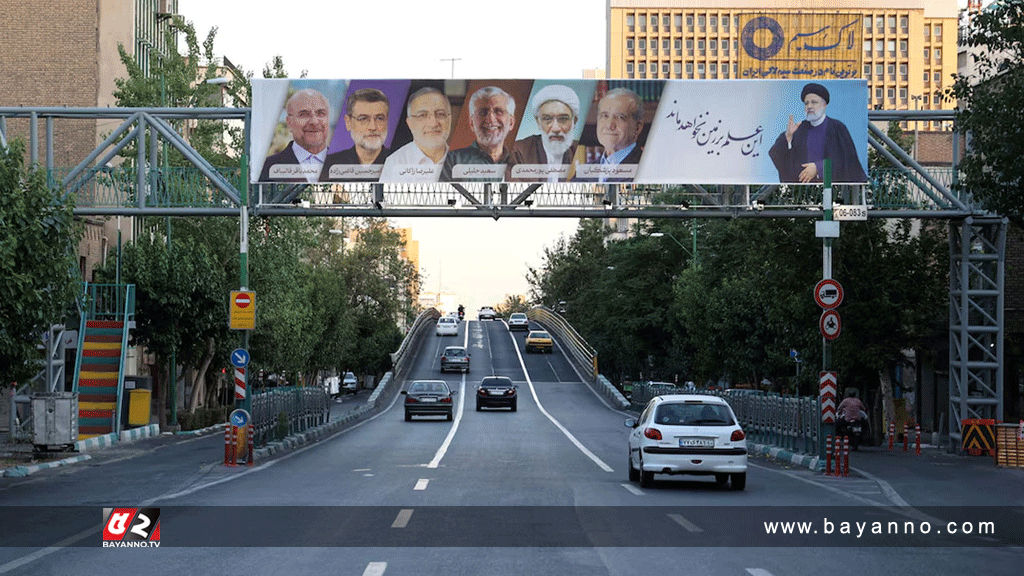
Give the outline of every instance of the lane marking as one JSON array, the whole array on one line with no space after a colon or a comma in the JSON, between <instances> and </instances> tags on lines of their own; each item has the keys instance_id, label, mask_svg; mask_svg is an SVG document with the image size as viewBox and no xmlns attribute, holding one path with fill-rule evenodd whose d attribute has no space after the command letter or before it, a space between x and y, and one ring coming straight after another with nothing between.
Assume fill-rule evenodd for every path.
<instances>
[{"instance_id":1,"label":"lane marking","mask_svg":"<svg viewBox=\"0 0 1024 576\"><path fill-rule=\"evenodd\" d=\"M463 415L464 402L466 383L466 375L464 372L461 376L460 390L457 398L458 406L453 424L448 434L431 461L425 466L429 469L436 469L447 451L457 431Z\"/></svg>"},{"instance_id":2,"label":"lane marking","mask_svg":"<svg viewBox=\"0 0 1024 576\"><path fill-rule=\"evenodd\" d=\"M752 576L773 576L772 573L766 570L758 568L747 568L746 571Z\"/></svg>"},{"instance_id":3,"label":"lane marking","mask_svg":"<svg viewBox=\"0 0 1024 576\"><path fill-rule=\"evenodd\" d=\"M0 566L0 574L4 574L29 563L51 554L86 538L101 532L102 527L96 527L81 532L58 542L51 546L36 551L20 558L15 559Z\"/></svg>"},{"instance_id":4,"label":"lane marking","mask_svg":"<svg viewBox=\"0 0 1024 576\"><path fill-rule=\"evenodd\" d=\"M398 515L395 520L391 526L393 528L405 528L408 524L413 513L413 509L403 509L399 511Z\"/></svg>"},{"instance_id":5,"label":"lane marking","mask_svg":"<svg viewBox=\"0 0 1024 576\"><path fill-rule=\"evenodd\" d=\"M370 562L364 571L362 576L381 576L384 574L387 567L387 562Z\"/></svg>"},{"instance_id":6,"label":"lane marking","mask_svg":"<svg viewBox=\"0 0 1024 576\"><path fill-rule=\"evenodd\" d=\"M632 485L633 484L622 483L621 486L627 490L635 495L640 496L646 495L643 491L637 487Z\"/></svg>"},{"instance_id":7,"label":"lane marking","mask_svg":"<svg viewBox=\"0 0 1024 576\"><path fill-rule=\"evenodd\" d=\"M690 532L703 532L703 530L691 522L686 519L682 516L678 514L667 514L668 517L675 522Z\"/></svg>"},{"instance_id":8,"label":"lane marking","mask_svg":"<svg viewBox=\"0 0 1024 576\"><path fill-rule=\"evenodd\" d=\"M516 353L532 395L540 411L585 455L598 465L603 470L607 472L613 472L614 470L588 449L559 422L545 410L537 395L535 388L526 368L524 360L514 337L510 335L510 338L513 342Z\"/></svg>"},{"instance_id":9,"label":"lane marking","mask_svg":"<svg viewBox=\"0 0 1024 576\"><path fill-rule=\"evenodd\" d=\"M418 479L418 480L415 485L414 490L424 490L426 489L429 482L429 479Z\"/></svg>"}]
</instances>

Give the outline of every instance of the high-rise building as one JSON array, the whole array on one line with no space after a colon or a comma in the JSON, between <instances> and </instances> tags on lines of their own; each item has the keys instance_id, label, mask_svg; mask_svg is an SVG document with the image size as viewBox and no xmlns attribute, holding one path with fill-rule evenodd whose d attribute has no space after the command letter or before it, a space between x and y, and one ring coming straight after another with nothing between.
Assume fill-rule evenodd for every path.
<instances>
[{"instance_id":1,"label":"high-rise building","mask_svg":"<svg viewBox=\"0 0 1024 576\"><path fill-rule=\"evenodd\" d=\"M894 110L935 109L952 108L952 103L944 103L938 94L953 83L951 77L956 71L958 8L955 0L749 0L609 0L607 76L615 78L658 79L742 79L744 75L740 64L743 15L824 14L859 14L862 60L857 76L868 81L870 108Z\"/></svg>"}]
</instances>

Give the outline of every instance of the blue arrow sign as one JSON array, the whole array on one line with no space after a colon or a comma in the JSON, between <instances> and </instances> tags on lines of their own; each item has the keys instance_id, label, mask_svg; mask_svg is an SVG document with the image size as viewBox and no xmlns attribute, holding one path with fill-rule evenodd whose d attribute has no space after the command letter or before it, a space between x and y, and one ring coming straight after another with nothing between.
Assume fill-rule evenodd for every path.
<instances>
[{"instance_id":1,"label":"blue arrow sign","mask_svg":"<svg viewBox=\"0 0 1024 576\"><path fill-rule=\"evenodd\" d=\"M233 426L239 427L243 427L247 425L250 418L248 413L244 410L240 409L235 409L230 415L230 421Z\"/></svg>"},{"instance_id":2,"label":"blue arrow sign","mask_svg":"<svg viewBox=\"0 0 1024 576\"><path fill-rule=\"evenodd\" d=\"M235 349L231 354L230 359L233 366L240 368L246 367L250 360L250 356L247 350L243 349Z\"/></svg>"}]
</instances>

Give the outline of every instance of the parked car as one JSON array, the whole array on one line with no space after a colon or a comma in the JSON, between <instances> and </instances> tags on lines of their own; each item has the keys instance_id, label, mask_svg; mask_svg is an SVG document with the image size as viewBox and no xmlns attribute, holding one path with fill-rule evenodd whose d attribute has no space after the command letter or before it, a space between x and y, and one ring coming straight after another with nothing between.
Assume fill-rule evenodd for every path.
<instances>
[{"instance_id":1,"label":"parked car","mask_svg":"<svg viewBox=\"0 0 1024 576\"><path fill-rule=\"evenodd\" d=\"M525 344L525 351L528 353L535 350L540 352L553 353L553 340L549 333L545 331L530 331L527 336Z\"/></svg>"},{"instance_id":2,"label":"parked car","mask_svg":"<svg viewBox=\"0 0 1024 576\"><path fill-rule=\"evenodd\" d=\"M497 314L493 307L485 306L481 307L478 313L478 320L495 320Z\"/></svg>"},{"instance_id":3,"label":"parked car","mask_svg":"<svg viewBox=\"0 0 1024 576\"><path fill-rule=\"evenodd\" d=\"M477 389L476 400L476 410L480 412L483 407L509 407L514 413L517 409L517 386L515 386L510 378L501 376L490 376L482 379Z\"/></svg>"},{"instance_id":4,"label":"parked car","mask_svg":"<svg viewBox=\"0 0 1024 576\"><path fill-rule=\"evenodd\" d=\"M458 335L458 322L457 318L445 316L438 319L436 326L436 332L437 336L443 336L447 335L456 336Z\"/></svg>"},{"instance_id":5,"label":"parked car","mask_svg":"<svg viewBox=\"0 0 1024 576\"><path fill-rule=\"evenodd\" d=\"M670 474L713 475L718 485L723 486L729 481L733 490L743 490L746 482L747 464L747 445L745 435L728 403L717 396L693 394L658 395L650 401L637 419L627 419L624 424L631 429L628 441L629 455L628 468L630 481L639 481L641 487L652 488L655 474Z\"/></svg>"},{"instance_id":6,"label":"parked car","mask_svg":"<svg viewBox=\"0 0 1024 576\"><path fill-rule=\"evenodd\" d=\"M507 322L509 331L519 330L528 331L529 329L529 319L525 313L511 313Z\"/></svg>"},{"instance_id":7,"label":"parked car","mask_svg":"<svg viewBox=\"0 0 1024 576\"><path fill-rule=\"evenodd\" d=\"M354 373L350 372L346 372L342 380L342 388L346 393L353 394L357 393L358 389L358 381Z\"/></svg>"},{"instance_id":8,"label":"parked car","mask_svg":"<svg viewBox=\"0 0 1024 576\"><path fill-rule=\"evenodd\" d=\"M408 390L404 390L400 393L405 396L404 407L406 421L411 421L413 415L444 415L449 422L453 419L453 397L458 393L450 389L444 381L415 381L410 385Z\"/></svg>"},{"instance_id":9,"label":"parked car","mask_svg":"<svg viewBox=\"0 0 1024 576\"><path fill-rule=\"evenodd\" d=\"M440 372L444 372L453 370L468 373L470 369L470 355L465 347L457 346L449 346L444 349L440 359Z\"/></svg>"}]
</instances>

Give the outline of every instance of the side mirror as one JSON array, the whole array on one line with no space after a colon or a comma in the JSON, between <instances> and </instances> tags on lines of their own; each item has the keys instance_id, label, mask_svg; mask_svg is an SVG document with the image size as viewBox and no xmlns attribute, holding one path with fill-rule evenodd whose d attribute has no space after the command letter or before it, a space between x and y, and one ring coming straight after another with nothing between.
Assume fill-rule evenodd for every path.
<instances>
[{"instance_id":1,"label":"side mirror","mask_svg":"<svg viewBox=\"0 0 1024 576\"><path fill-rule=\"evenodd\" d=\"M635 428L637 425L637 421L633 419L626 419L624 423L625 427L631 428Z\"/></svg>"},{"instance_id":2,"label":"side mirror","mask_svg":"<svg viewBox=\"0 0 1024 576\"><path fill-rule=\"evenodd\" d=\"M408 392L406 390L403 390L399 393L406 396Z\"/></svg>"},{"instance_id":3,"label":"side mirror","mask_svg":"<svg viewBox=\"0 0 1024 576\"><path fill-rule=\"evenodd\" d=\"M456 390L451 390L450 393L453 396L458 395L458 391Z\"/></svg>"}]
</instances>

